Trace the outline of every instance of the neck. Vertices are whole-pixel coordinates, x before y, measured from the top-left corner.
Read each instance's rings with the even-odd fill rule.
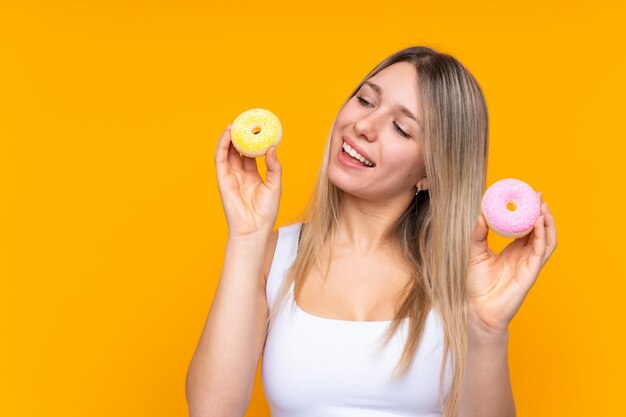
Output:
[[[384,204],[360,199],[348,194],[344,194],[341,210],[339,216],[339,225],[335,235],[335,242],[340,245],[349,248],[354,252],[362,254],[369,254],[383,250],[388,250],[391,244],[388,240],[392,227],[405,210],[410,202],[399,199],[392,201],[387,200]]]

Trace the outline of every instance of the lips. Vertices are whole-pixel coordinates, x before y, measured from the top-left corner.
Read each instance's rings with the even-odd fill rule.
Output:
[[[349,146],[359,153],[363,157],[371,162],[376,166],[376,162],[372,160],[372,158],[366,153],[350,139],[346,136],[342,136],[342,140],[346,142]]]

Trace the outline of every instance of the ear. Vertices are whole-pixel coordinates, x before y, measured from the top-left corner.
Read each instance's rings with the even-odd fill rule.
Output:
[[[423,190],[428,190],[429,186],[429,181],[427,177],[423,177],[425,178],[421,178],[417,183],[416,186],[420,188],[420,190],[425,191]]]

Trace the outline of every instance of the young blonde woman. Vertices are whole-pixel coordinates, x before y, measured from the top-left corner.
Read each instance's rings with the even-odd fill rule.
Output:
[[[282,170],[273,147],[266,153],[267,179],[263,182],[254,159],[240,156],[230,143],[230,125],[220,137],[215,156],[218,184],[229,232],[221,278],[204,329],[188,371],[186,387],[190,416],[244,416],[251,397],[255,374],[261,354],[263,386],[273,417],[416,416],[504,417],[516,415],[507,360],[508,326],[557,244],[555,222],[545,203],[532,233],[511,242],[499,255],[487,247],[488,228],[479,207],[485,189],[488,143],[488,118],[484,96],[475,79],[457,59],[426,46],[402,49],[376,66],[350,95],[336,117],[329,136],[316,186],[301,222],[274,229],[281,195]]]

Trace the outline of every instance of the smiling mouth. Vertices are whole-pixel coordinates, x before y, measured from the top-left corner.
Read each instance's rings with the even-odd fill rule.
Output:
[[[369,167],[375,167],[375,164],[362,156],[355,150],[352,148],[344,141],[342,145],[342,151],[347,154],[351,157],[356,161],[361,163],[363,165]]]

